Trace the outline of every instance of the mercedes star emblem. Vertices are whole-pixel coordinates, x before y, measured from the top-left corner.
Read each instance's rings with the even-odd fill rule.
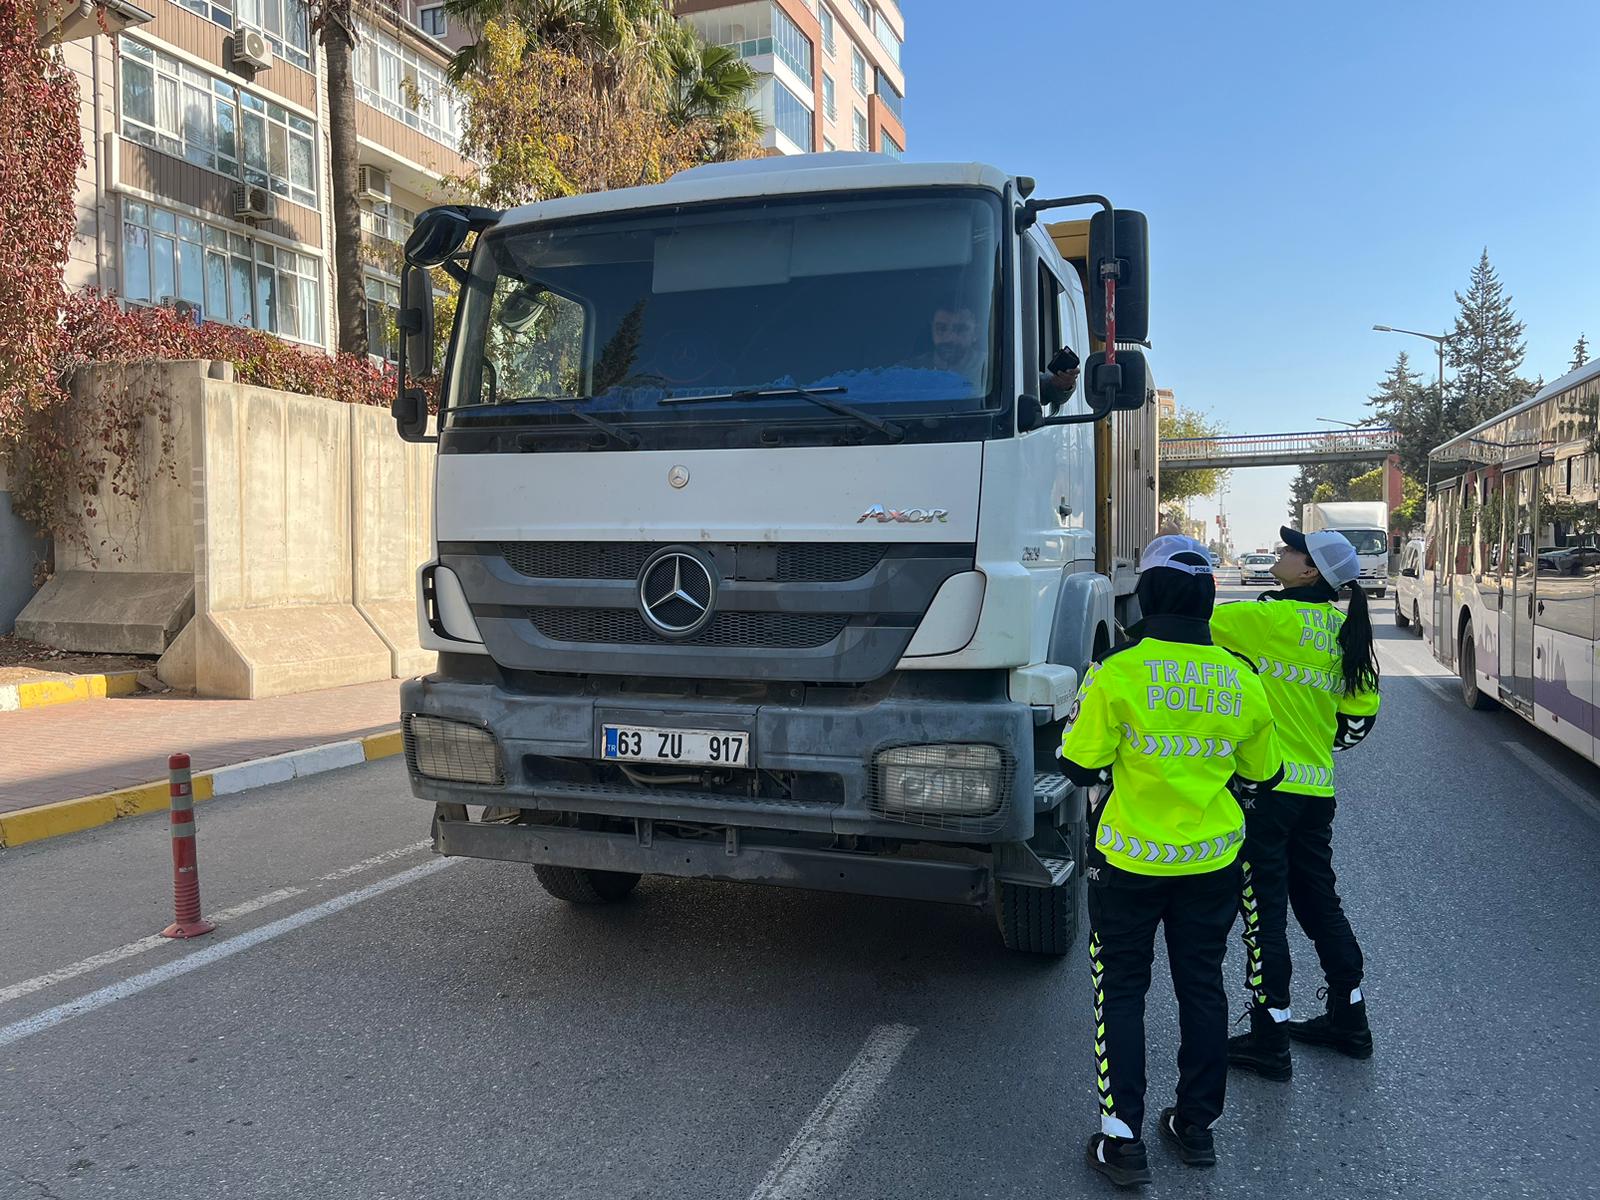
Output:
[[[668,477],[669,485],[675,489],[683,489],[689,481],[690,477],[688,469],[681,465],[675,465],[669,470]]]
[[[668,548],[657,553],[646,564],[639,577],[638,596],[641,614],[656,631],[667,637],[684,638],[698,632],[711,617],[716,586],[712,569],[701,557],[688,551]]]

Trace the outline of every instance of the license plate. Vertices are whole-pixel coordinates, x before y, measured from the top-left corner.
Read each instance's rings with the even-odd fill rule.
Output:
[[[603,757],[608,760],[679,764],[743,767],[749,764],[749,735],[742,732],[641,727],[607,724],[602,727]]]

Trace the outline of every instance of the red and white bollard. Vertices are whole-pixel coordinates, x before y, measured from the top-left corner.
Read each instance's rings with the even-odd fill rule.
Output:
[[[170,792],[170,812],[174,877],[175,922],[162,931],[161,936],[172,938],[196,937],[213,931],[214,925],[202,918],[198,876],[190,758],[187,754],[179,753],[169,756]]]

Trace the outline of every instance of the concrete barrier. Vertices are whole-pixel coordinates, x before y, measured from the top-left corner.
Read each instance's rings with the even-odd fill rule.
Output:
[[[354,604],[390,650],[392,674],[399,679],[433,671],[438,656],[419,647],[416,611],[416,572],[431,550],[434,449],[432,445],[403,442],[396,434],[392,416],[384,409],[348,405],[351,426],[354,587]]]
[[[194,606],[194,541],[191,528],[192,413],[204,387],[211,382],[231,387],[231,364],[201,360],[128,364],[96,364],[78,370],[65,403],[87,417],[105,403],[105,393],[127,391],[133,403],[145,402],[149,408],[139,425],[126,475],[133,486],[122,495],[103,485],[92,497],[69,493],[69,510],[77,514],[75,531],[55,541],[55,573],[16,616],[16,634],[55,647],[81,652],[162,655],[191,618]],[[83,445],[78,452],[106,458],[107,477],[125,461],[103,446]]]

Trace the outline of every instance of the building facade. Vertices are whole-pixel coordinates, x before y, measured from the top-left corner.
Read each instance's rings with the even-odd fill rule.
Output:
[[[168,305],[201,318],[259,329],[311,347],[332,349],[336,336],[325,64],[299,0],[138,0],[121,4],[113,33],[93,32],[64,43],[65,59],[79,79],[85,156],[77,188],[77,233],[67,270],[68,286],[114,292],[131,305]],[[459,177],[470,168],[457,152],[461,114],[444,75],[453,40],[442,8],[406,0],[387,28],[364,27],[354,63],[361,170],[364,277],[376,354],[388,352],[381,309],[398,301],[398,250],[417,211],[449,197],[440,178]]]
[[[708,43],[732,46],[761,76],[757,107],[766,127],[763,144],[769,152],[790,154],[840,150],[870,150],[900,156],[906,144],[903,109],[905,82],[901,61],[905,30],[898,0],[679,0],[677,11]]]

